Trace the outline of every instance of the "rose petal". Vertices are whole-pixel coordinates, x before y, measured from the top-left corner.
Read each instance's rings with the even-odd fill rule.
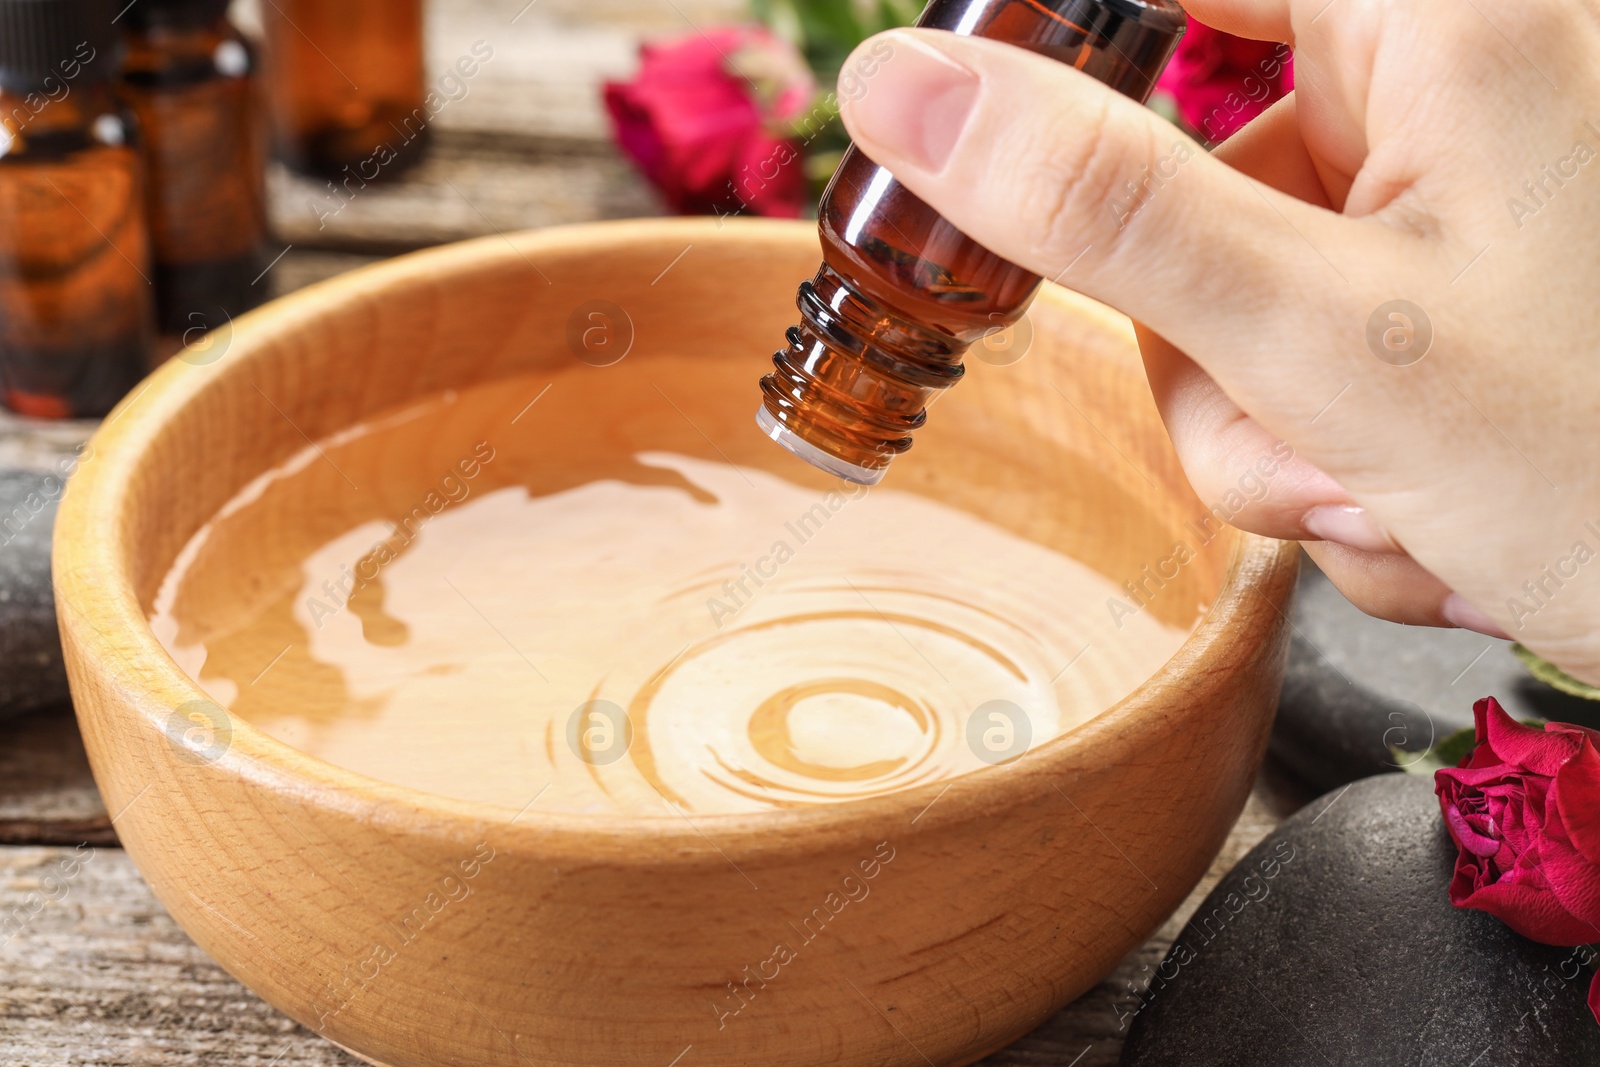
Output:
[[[1550,889],[1542,863],[1542,842],[1520,853],[1502,869],[1502,879],[1525,887],[1546,890]]]
[[[1489,696],[1476,701],[1473,706],[1475,730],[1475,738],[1476,746],[1481,748],[1488,741],[1487,720],[1491,708],[1497,709],[1500,707],[1496,698]]]
[[[1600,941],[1600,867],[1592,863],[1574,848],[1563,827],[1556,821],[1545,826],[1544,838],[1540,845],[1538,863],[1540,874],[1564,909],[1589,927],[1589,934],[1583,939],[1586,943]]]
[[[1475,705],[1474,712],[1479,721],[1479,736],[1486,739],[1490,748],[1496,756],[1527,771],[1547,777],[1553,777],[1563,764],[1575,756],[1581,745],[1581,739],[1560,731],[1552,732],[1518,723],[1510,717],[1494,698],[1489,697]]]
[[[606,84],[603,97],[619,146],[660,191],[672,209],[680,213],[706,213],[748,209],[763,214],[797,215],[805,205],[806,189],[799,146],[770,136],[760,102],[747,81],[730,70],[727,56],[743,50],[748,54],[772,56],[780,104],[793,109],[800,95],[810,95],[810,77],[793,48],[759,27],[719,27],[674,41],[642,47],[640,70],[630,82]],[[805,75],[783,83],[782,73],[791,67]]]
[[[1523,820],[1524,811],[1513,808],[1508,810],[1507,815],[1497,826],[1499,839],[1515,854],[1519,855],[1537,847],[1539,836],[1537,827],[1528,827]]]
[[[1586,740],[1579,753],[1558,772],[1550,793],[1553,817],[1559,820],[1576,849],[1592,863],[1600,864],[1600,753],[1592,741]]]
[[[1544,724],[1545,732],[1571,734],[1588,739],[1593,743],[1600,743],[1600,731],[1572,723],[1557,721],[1549,721]]]
[[[1457,764],[1458,768],[1478,770],[1490,767],[1500,768],[1505,774],[1517,773],[1517,768],[1498,757],[1488,745],[1485,738],[1483,728],[1480,723],[1475,747]]]
[[[1455,906],[1484,911],[1498,918],[1517,933],[1545,944],[1568,946],[1588,943],[1595,937],[1591,925],[1573,916],[1548,889],[1535,888],[1505,879],[1472,888],[1470,879],[1462,885],[1461,870],[1463,857],[1458,858],[1457,875],[1450,886],[1450,899]]]
[[[1494,875],[1470,853],[1464,851],[1459,853],[1453,871],[1452,880],[1448,889],[1448,895],[1452,904],[1457,907],[1468,907],[1466,903],[1476,892],[1494,881]]]
[[[1452,837],[1458,846],[1478,856],[1485,857],[1494,856],[1501,848],[1501,842],[1483,833],[1453,806],[1442,809],[1444,817]]]
[[[1173,97],[1186,124],[1209,140],[1222,141],[1292,89],[1292,62],[1277,43],[1246,40],[1214,29],[1192,18],[1178,49],[1158,83],[1158,88]]]
[[[1519,781],[1524,772],[1518,767],[1500,760],[1486,744],[1480,744],[1461,766],[1439,770],[1436,774],[1444,774],[1463,787],[1475,790],[1488,787],[1498,783]]]
[[[808,187],[801,163],[801,149],[798,144],[765,136],[750,138],[744,147],[742,157],[736,160],[734,169],[736,190],[741,199],[761,216],[796,218],[802,213],[808,193]]]

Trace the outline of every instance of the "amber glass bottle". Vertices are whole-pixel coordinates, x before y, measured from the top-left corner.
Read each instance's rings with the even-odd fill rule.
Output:
[[[289,165],[303,172],[336,181],[354,176],[364,183],[393,176],[418,158],[429,137],[424,99],[422,0],[274,0],[261,6],[265,36],[265,78],[275,153]]]
[[[929,401],[961,379],[963,354],[977,340],[1020,319],[1038,288],[1041,278],[994,254],[967,237],[853,146],[846,154],[818,209],[824,261],[815,277],[799,288],[801,323],[787,332],[788,346],[774,355],[775,371],[762,379],[758,425],[773,440],[814,465],[856,483],[876,484],[893,458],[911,447],[911,433],[924,423]],[[1128,96],[1144,101],[1181,36],[1186,16],[1174,0],[932,0],[917,25],[1010,42],[1070,64]]]
[[[11,410],[42,418],[104,415],[142,376],[151,340],[152,292],[136,126],[114,95],[120,47],[110,0],[0,0],[0,397]]]
[[[254,103],[255,60],[248,45],[226,19],[228,0],[138,0],[119,19],[128,31],[121,92],[139,120],[147,164],[146,204],[151,234],[159,329],[169,334],[188,335],[224,324],[265,298],[265,254],[264,139],[260,136]]]

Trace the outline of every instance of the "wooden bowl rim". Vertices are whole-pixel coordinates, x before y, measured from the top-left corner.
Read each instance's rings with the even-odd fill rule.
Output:
[[[1261,590],[1276,590],[1285,598],[1297,563],[1297,545],[1233,530],[1235,542],[1223,583],[1209,610],[1173,657],[1129,695],[1082,725],[1035,746],[1015,761],[916,787],[850,801],[753,813],[632,815],[565,813],[458,800],[367,777],[309,755],[230,715],[230,747],[213,764],[182,764],[175,751],[169,766],[193,773],[225,774],[350,816],[388,823],[399,817],[413,831],[460,837],[492,830],[512,848],[521,843],[554,859],[566,855],[623,864],[726,863],[729,857],[816,850],[881,836],[885,826],[913,826],[927,813],[929,826],[951,819],[997,814],[1028,803],[1065,774],[1134,760],[1161,716],[1220,714],[1200,700],[1173,699],[1171,694],[1216,688],[1194,680],[1244,667],[1267,629],[1257,599],[1276,612],[1284,610]],[[164,714],[190,701],[212,699],[175,662],[152,632],[127,573],[121,518],[130,484],[164,423],[208,389],[220,387],[224,367],[246,363],[268,344],[321,313],[382,294],[394,283],[544,255],[604,253],[608,248],[654,241],[675,249],[715,238],[755,244],[816,242],[814,223],[770,220],[651,219],[578,224],[474,239],[415,252],[340,274],[239,317],[229,350],[211,366],[192,366],[174,357],[118,405],[90,440],[92,451],[71,480],[61,505],[54,542],[54,574],[67,653],[104,684],[97,700],[75,699],[88,733],[96,716],[137,716],[137,724],[108,722],[110,737],[131,728],[165,734]],[[1111,308],[1051,284],[1038,297],[1132,332],[1127,320]]]

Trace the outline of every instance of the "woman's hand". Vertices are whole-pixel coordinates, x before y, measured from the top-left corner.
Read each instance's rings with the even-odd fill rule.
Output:
[[[894,31],[894,55],[843,112],[858,147],[971,236],[1004,257],[1121,309],[1137,321],[1154,394],[1188,474],[1202,500],[1219,500],[1281,438],[1296,452],[1234,524],[1266,535],[1302,540],[1334,582],[1365,611],[1402,622],[1502,630],[1580,678],[1600,683],[1600,115],[1600,6],[1590,0],[1529,0],[1507,7],[1457,0],[1188,0],[1197,18],[1235,34],[1293,44],[1297,90],[1211,156],[1153,113],[1062,64],[1003,44],[933,31]]]

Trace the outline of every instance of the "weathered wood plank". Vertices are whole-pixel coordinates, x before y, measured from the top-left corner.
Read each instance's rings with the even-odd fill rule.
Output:
[[[0,1034],[0,1067],[64,1067],[83,1063],[127,1067],[352,1067],[358,1061],[271,1009],[215,965],[173,924],[121,850],[86,846],[80,849],[0,847]],[[985,1067],[1112,1067],[1125,1034],[1118,1016],[1132,1003],[1126,982],[1139,981],[1154,968],[1196,905],[1215,880],[1279,821],[1272,798],[1258,789],[1206,879],[1156,937],[1129,956],[1112,976],[1026,1037],[983,1061]]]
[[[50,708],[0,723],[0,844],[77,844],[114,845],[117,841],[108,815],[94,782],[71,708]]]
[[[90,1064],[124,1067],[200,1067],[204,1065],[261,1067],[351,1067],[358,1062],[273,1010],[213,965],[168,917],[120,849],[0,848],[0,1067],[62,1067]]]
[[[44,473],[59,473],[62,460],[72,456],[76,447],[86,440],[98,424],[98,420],[48,420],[25,418],[0,407],[0,468],[29,470]]]
[[[660,214],[657,202],[640,178],[609,146],[567,141],[529,141],[442,130],[425,159],[394,181],[363,184],[356,180],[338,185],[298,175],[277,164],[268,173],[273,230],[280,241],[297,247],[390,253],[481,235],[583,221]]]
[[[747,0],[535,0],[452,0],[430,5],[426,27],[428,79],[435,88],[446,70],[480,40],[495,51],[461,99],[453,101],[438,117],[443,129],[491,130],[512,133],[607,140],[609,136],[599,91],[604,80],[628,77],[636,68],[638,44],[645,39],[690,34],[717,24],[750,20]]]

